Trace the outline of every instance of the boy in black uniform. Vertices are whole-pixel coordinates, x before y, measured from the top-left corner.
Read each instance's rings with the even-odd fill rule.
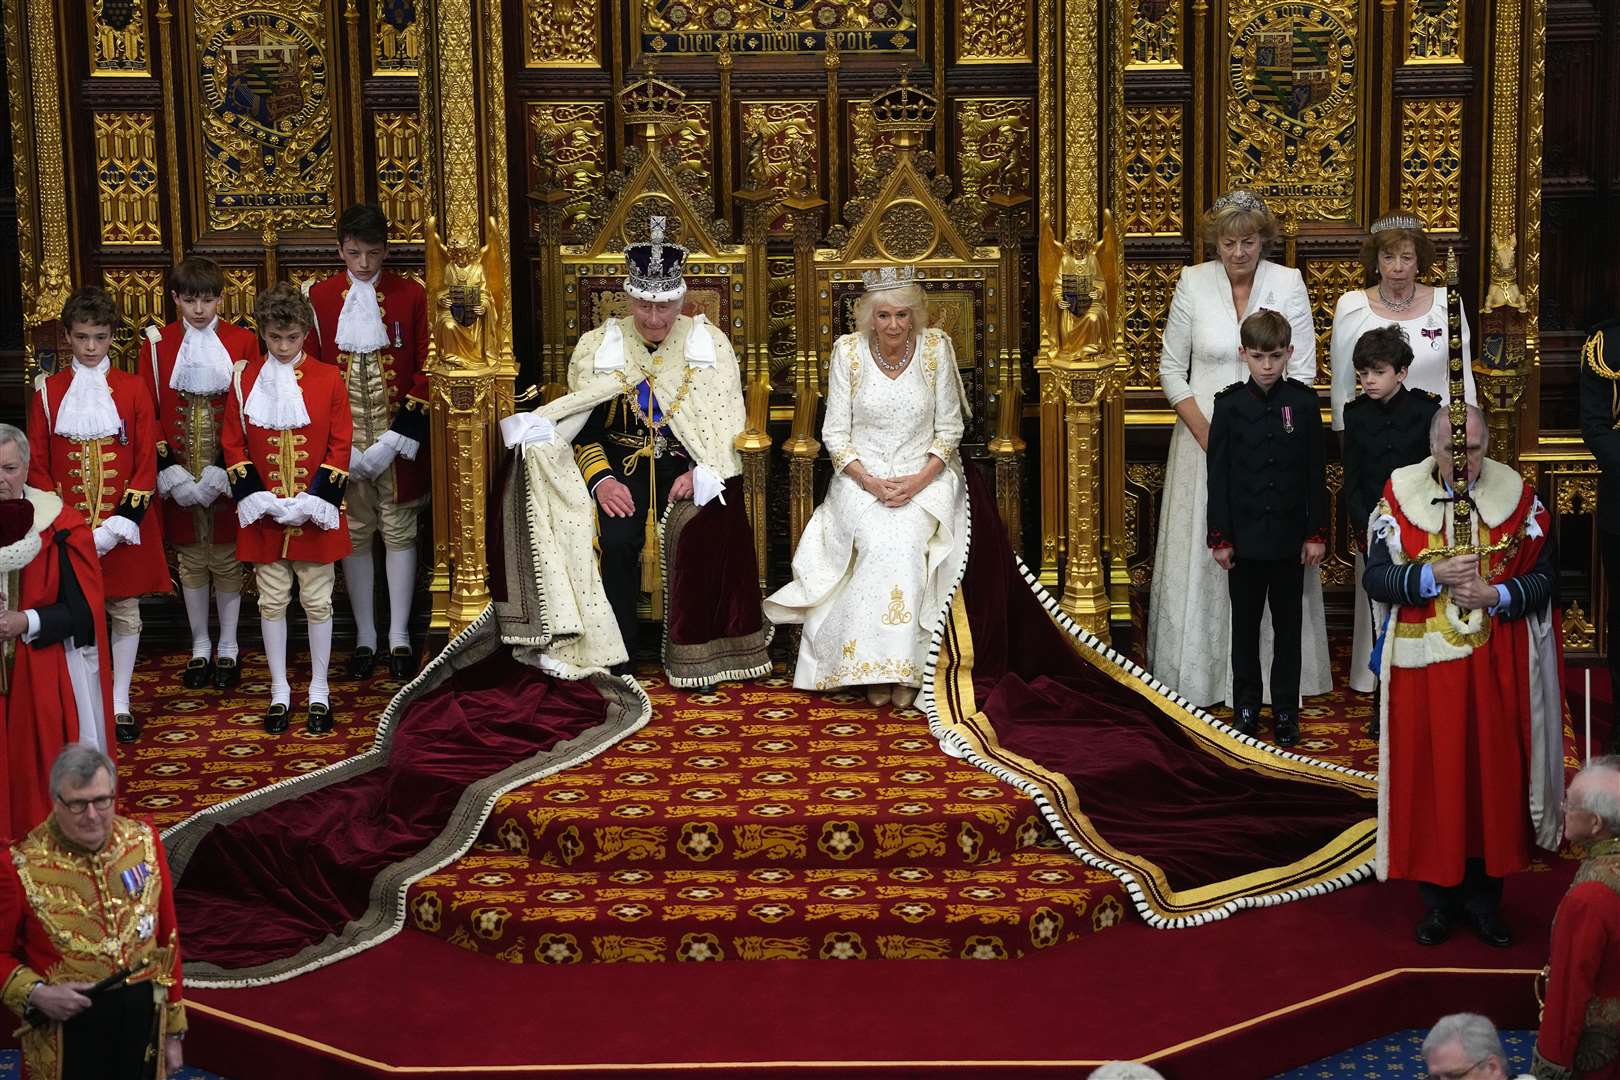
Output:
[[[1434,413],[1441,407],[1437,395],[1403,386],[1414,354],[1401,328],[1393,324],[1364,333],[1356,344],[1352,358],[1362,393],[1345,405],[1342,453],[1346,514],[1361,556],[1367,554],[1369,519],[1393,470],[1421,461],[1430,455],[1429,432]],[[1379,738],[1379,687],[1375,684],[1369,737]],[[1375,680],[1379,670],[1373,665]]]
[[[1581,425],[1584,439],[1600,469],[1596,517],[1607,595],[1608,661],[1615,706],[1609,734],[1609,753],[1620,752],[1620,319],[1601,324],[1592,331],[1583,348],[1579,378]]]
[[[1231,654],[1235,729],[1251,737],[1258,732],[1263,689],[1260,666],[1260,626],[1269,601],[1275,641],[1270,683],[1276,744],[1289,748],[1299,742],[1299,695],[1304,568],[1322,563],[1328,518],[1325,470],[1325,441],[1318,398],[1313,389],[1283,376],[1293,352],[1290,323],[1278,312],[1262,308],[1242,322],[1240,353],[1249,367],[1250,379],[1226,388],[1216,396],[1208,441],[1208,544],[1216,561],[1228,572],[1232,615]]]

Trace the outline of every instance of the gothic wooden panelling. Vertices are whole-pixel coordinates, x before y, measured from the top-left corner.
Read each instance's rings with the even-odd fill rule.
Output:
[[[1182,268],[1181,263],[1145,262],[1129,260],[1126,265],[1123,286],[1123,329],[1128,366],[1125,377],[1127,386],[1158,392],[1158,366],[1165,322],[1177,279]]]
[[[1152,106],[1128,106],[1123,117],[1123,172],[1125,184],[1118,209],[1123,231],[1127,236],[1178,236],[1183,232],[1184,174],[1183,160],[1184,148],[1183,109],[1179,104]]]
[[[374,0],[372,68],[374,74],[386,76],[414,76],[418,74],[421,57],[421,34],[418,21],[417,0]]]
[[[988,63],[1027,62],[1032,59],[1031,33],[1033,29],[1026,0],[960,0],[960,13],[955,22],[957,38],[957,59],[964,63]]]
[[[1337,259],[1313,258],[1305,266],[1303,271],[1308,294],[1312,302],[1313,322],[1317,332],[1317,344],[1318,385],[1331,385],[1331,361],[1329,351],[1333,317],[1339,297],[1344,293],[1363,285],[1364,269],[1358,258]]]
[[[234,0],[196,0],[193,36],[188,40],[189,76],[195,89],[191,123],[199,129],[191,148],[203,179],[201,231],[261,230],[272,223],[278,228],[320,229],[335,226],[337,193],[333,78],[330,50],[333,37],[324,6],[276,0],[244,12]]]
[[[1463,42],[1464,14],[1462,0],[1423,0],[1401,4],[1404,22],[1405,61],[1410,64],[1459,64],[1463,62]]]
[[[599,68],[603,61],[600,19],[598,0],[556,0],[550,3],[524,2],[524,64],[531,68]]]
[[[793,0],[628,0],[637,44],[642,55],[717,54],[724,47],[735,55],[819,53],[831,46],[841,53],[914,53],[920,45],[913,0],[872,0],[866,3],[812,2]],[[1008,29],[1003,23],[1001,32],[990,31],[990,48],[996,48]],[[1003,8],[1010,0],[969,0]],[[1024,3],[1017,0],[1016,10],[1027,27]],[[554,6],[531,1],[531,12]]]
[[[228,321],[247,327],[256,327],[253,310],[258,288],[259,269],[255,266],[224,266],[225,285],[221,302],[221,315]]]
[[[821,102],[813,100],[746,101],[741,105],[739,127],[742,134],[744,182],[750,181],[748,172],[751,167],[760,170],[763,185],[784,196],[788,193],[790,170],[797,168],[805,171],[809,181],[808,190],[820,192],[821,157],[820,130]],[[786,234],[789,230],[787,215],[781,214],[770,225],[772,234]],[[753,147],[757,139],[758,163],[753,163]]]
[[[710,101],[688,99],[680,106],[681,126],[671,137],[672,144],[678,149],[681,167],[690,170],[707,184],[714,180],[713,156],[715,151],[714,138],[713,105]]]
[[[94,76],[145,76],[151,72],[147,38],[147,8],[145,0],[84,0],[90,19],[90,73]]]
[[[424,237],[425,213],[420,117],[417,111],[378,111],[374,116],[375,155],[379,205],[389,220],[391,241],[420,242]]]
[[[571,197],[564,205],[564,236],[574,241],[577,226],[586,221],[593,193],[599,188],[606,173],[608,103],[599,101],[548,101],[531,103],[527,110],[529,140],[530,186],[537,186],[543,171],[570,193]]]
[[[1264,0],[1234,0],[1227,9],[1231,42],[1224,90],[1227,149],[1223,159],[1226,187],[1248,187],[1266,198],[1274,212],[1290,212],[1305,220],[1346,221],[1353,219],[1364,178],[1356,165],[1363,76],[1359,3],[1349,0],[1318,3],[1271,3]]]
[[[982,201],[994,192],[1031,193],[1033,183],[1033,155],[1034,103],[1032,98],[963,98],[955,102],[960,196]],[[994,226],[994,212],[986,203],[982,223],[987,230]]]
[[[112,355],[113,363],[127,371],[136,371],[139,339],[144,327],[153,322],[164,323],[164,273],[161,269],[104,269],[102,283],[116,299],[122,322],[115,328]]]
[[[1460,230],[1462,219],[1462,174],[1464,101],[1460,98],[1401,100],[1401,206],[1417,215],[1431,232],[1455,232]]]
[[[1126,69],[1174,69],[1182,66],[1182,19],[1181,4],[1171,0],[1125,0],[1129,13],[1130,37],[1130,53]]]
[[[124,111],[97,112],[92,116],[97,160],[97,179],[101,243],[111,246],[159,246],[162,242],[162,224],[160,219],[156,119],[150,112]]]

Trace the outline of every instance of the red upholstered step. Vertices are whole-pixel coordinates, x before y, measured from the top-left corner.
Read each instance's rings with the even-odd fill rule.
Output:
[[[639,962],[757,959],[1010,959],[1113,927],[1126,917],[1124,889],[1109,875],[1088,869],[1061,850],[1030,850],[972,868],[915,865],[823,867],[768,865],[752,868],[621,867],[615,870],[553,870],[487,846],[412,887],[409,925],[473,951],[514,963]]]

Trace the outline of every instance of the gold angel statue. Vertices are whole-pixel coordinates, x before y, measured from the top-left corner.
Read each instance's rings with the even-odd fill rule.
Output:
[[[439,363],[460,368],[495,367],[500,359],[501,328],[509,310],[500,233],[493,218],[486,223],[487,240],[475,260],[457,261],[442,242],[434,216],[429,216],[425,224],[427,291],[431,307],[432,332],[438,349]]]

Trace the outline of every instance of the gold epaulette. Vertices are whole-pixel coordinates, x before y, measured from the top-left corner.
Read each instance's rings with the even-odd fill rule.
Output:
[[[1620,372],[1611,368],[1605,363],[1604,348],[1605,330],[1597,330],[1590,335],[1583,346],[1582,363],[1590,368],[1594,374],[1610,380],[1620,380]]]

